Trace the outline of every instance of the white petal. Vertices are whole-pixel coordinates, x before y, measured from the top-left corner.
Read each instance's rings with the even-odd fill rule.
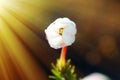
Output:
[[[51,39],[59,36],[54,32],[50,31],[52,32],[45,30],[45,32],[48,42],[50,38]]]
[[[65,45],[63,41],[62,37],[55,37],[57,38],[53,38],[49,40],[49,43],[52,48],[58,49],[64,46],[65,46]]]
[[[57,19],[52,23],[49,25],[47,29],[45,29],[45,32],[49,43],[51,47],[56,49],[61,48],[65,46],[70,46],[75,40],[75,36],[76,32],[77,32],[75,23],[68,18],[59,18]],[[63,28],[63,32],[61,36],[60,34],[60,29]]]
[[[67,34],[69,35],[66,34],[64,34],[62,35],[63,39],[63,40],[66,45],[66,46],[70,46],[75,40],[75,36],[71,35]]]

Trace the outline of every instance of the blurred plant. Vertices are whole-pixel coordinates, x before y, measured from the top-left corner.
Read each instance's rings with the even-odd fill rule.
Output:
[[[82,79],[83,80],[111,80],[109,77],[103,74],[99,73],[94,73],[90,74]]]

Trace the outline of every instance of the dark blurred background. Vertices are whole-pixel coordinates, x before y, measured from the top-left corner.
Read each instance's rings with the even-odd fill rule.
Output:
[[[60,17],[67,17],[76,22],[77,26],[77,30],[78,30],[76,38],[76,42],[70,47],[69,46],[68,54],[68,58],[71,58],[74,65],[76,65],[77,72],[78,71],[81,75],[82,77],[89,74],[89,73],[96,72],[104,73],[105,74],[112,78],[112,80],[120,80],[120,1],[118,0],[75,0],[63,0],[57,1],[53,0],[55,1],[51,1],[50,6],[51,8],[46,9],[46,13],[48,14],[49,18],[49,23],[46,23],[44,28],[45,28],[53,21],[57,18]],[[60,54],[55,54],[58,55]]]

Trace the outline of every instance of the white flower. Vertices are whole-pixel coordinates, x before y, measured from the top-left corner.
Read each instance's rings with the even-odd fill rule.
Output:
[[[99,73],[93,73],[89,75],[82,79],[80,80],[112,80],[110,78],[103,74]]]
[[[65,46],[70,46],[75,40],[75,35],[77,31],[76,28],[76,24],[68,18],[59,18],[57,19],[52,23],[49,25],[47,29],[45,29],[46,36],[48,40],[48,44],[49,43],[51,47],[56,49],[61,48]]]

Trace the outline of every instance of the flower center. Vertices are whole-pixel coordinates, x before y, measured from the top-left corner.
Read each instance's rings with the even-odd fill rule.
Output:
[[[60,28],[59,31],[59,35],[61,35],[61,37],[64,30],[64,28]]]

